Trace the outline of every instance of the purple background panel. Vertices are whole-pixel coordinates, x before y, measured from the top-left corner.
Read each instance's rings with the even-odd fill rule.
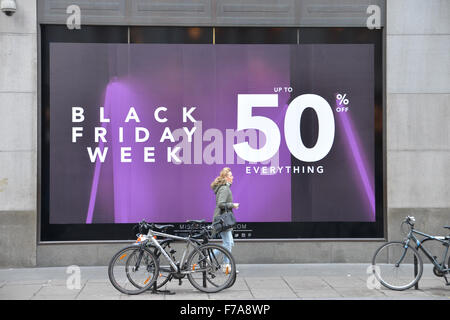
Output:
[[[234,200],[242,205],[235,213],[237,220],[243,222],[340,221],[375,221],[370,201],[374,188],[373,46],[369,45],[220,45],[105,44],[51,43],[50,49],[50,224],[132,223],[145,219],[151,222],[183,222],[189,219],[204,219],[211,221],[216,199],[209,185],[224,166],[231,167],[235,179],[232,189]],[[230,143],[226,143],[227,134],[236,129],[237,94],[274,93],[274,87],[295,86],[295,92],[320,94],[335,108],[337,93],[347,93],[351,99],[350,112],[344,116],[335,112],[336,134],[334,145],[328,156],[315,165],[324,165],[325,174],[291,176],[285,173],[273,175],[245,174],[245,167],[254,165],[237,158]],[[278,108],[253,108],[253,115],[265,116],[276,122],[281,131],[281,145],[278,153],[267,165],[291,166],[291,157],[284,140],[284,114],[292,97],[287,93],[279,93]],[[182,107],[193,107],[197,130],[191,143],[187,143],[179,128],[193,126],[192,122],[182,123]],[[106,162],[90,163],[86,147],[108,147]],[[181,142],[186,148],[180,154],[184,164],[167,163],[167,147],[176,147]],[[134,142],[134,130],[136,126],[148,128],[151,139],[142,143]],[[71,109],[75,106],[84,107],[85,121],[80,124],[71,122]],[[103,127],[107,130],[106,143],[94,143],[94,127]],[[159,142],[165,126],[171,128],[177,142]],[[74,125],[84,127],[83,137],[75,144],[70,141]],[[144,163],[144,147],[155,147],[155,163]],[[120,163],[120,147],[131,147],[131,163]],[[165,124],[154,120],[154,110],[161,105],[169,109],[159,115],[169,118]],[[124,122],[131,105],[137,112],[141,123]],[[103,105],[110,123],[99,123],[99,109]],[[124,129],[124,142],[118,142],[119,126]],[[264,145],[265,137],[261,134],[255,147]],[[208,161],[204,154],[212,154],[215,162]],[[223,147],[211,150],[215,143]],[[315,133],[307,132],[312,138]]]

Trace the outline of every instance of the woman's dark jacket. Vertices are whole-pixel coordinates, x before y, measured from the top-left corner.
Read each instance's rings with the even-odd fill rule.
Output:
[[[216,221],[216,218],[221,214],[228,211],[232,211],[233,207],[233,199],[232,194],[229,183],[224,184],[220,185],[214,187],[213,190],[216,196],[216,208],[215,208],[213,221]]]

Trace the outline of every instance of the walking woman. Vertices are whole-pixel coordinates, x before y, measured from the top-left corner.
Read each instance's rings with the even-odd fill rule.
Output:
[[[218,217],[222,214],[229,211],[233,212],[233,209],[238,209],[240,203],[233,203],[233,199],[232,194],[230,187],[233,182],[233,176],[230,168],[226,167],[221,170],[221,171],[219,176],[212,182],[211,187],[215,193],[216,199],[216,207],[214,213],[213,223],[217,221]],[[232,228],[221,232],[220,235],[223,241],[223,246],[231,252],[234,244],[232,232]],[[228,266],[229,261],[225,258],[225,264],[224,268],[230,267]]]

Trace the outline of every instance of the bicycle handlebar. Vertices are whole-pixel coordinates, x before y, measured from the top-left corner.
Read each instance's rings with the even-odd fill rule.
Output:
[[[137,227],[139,229],[139,233],[146,233],[142,230],[144,229],[149,229],[153,230],[156,228],[154,223],[147,223],[144,219],[132,228],[134,231]],[[202,226],[201,231],[197,234],[193,236],[197,237],[201,237],[205,236],[210,237],[210,233],[212,229],[213,229],[211,225],[206,225]],[[196,221],[190,221],[186,223],[190,223],[193,226],[199,226],[202,224]],[[192,235],[193,228],[191,228],[190,236],[191,235]]]
[[[409,224],[410,226],[414,226],[416,220],[415,219],[413,216],[407,216],[404,221],[405,222]]]

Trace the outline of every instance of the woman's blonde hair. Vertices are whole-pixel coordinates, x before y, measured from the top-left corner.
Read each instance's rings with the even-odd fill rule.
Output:
[[[220,172],[219,176],[215,178],[213,182],[211,184],[211,188],[213,189],[217,186],[221,185],[226,184],[227,180],[226,179],[228,175],[228,173],[232,170],[228,167],[224,167]]]

